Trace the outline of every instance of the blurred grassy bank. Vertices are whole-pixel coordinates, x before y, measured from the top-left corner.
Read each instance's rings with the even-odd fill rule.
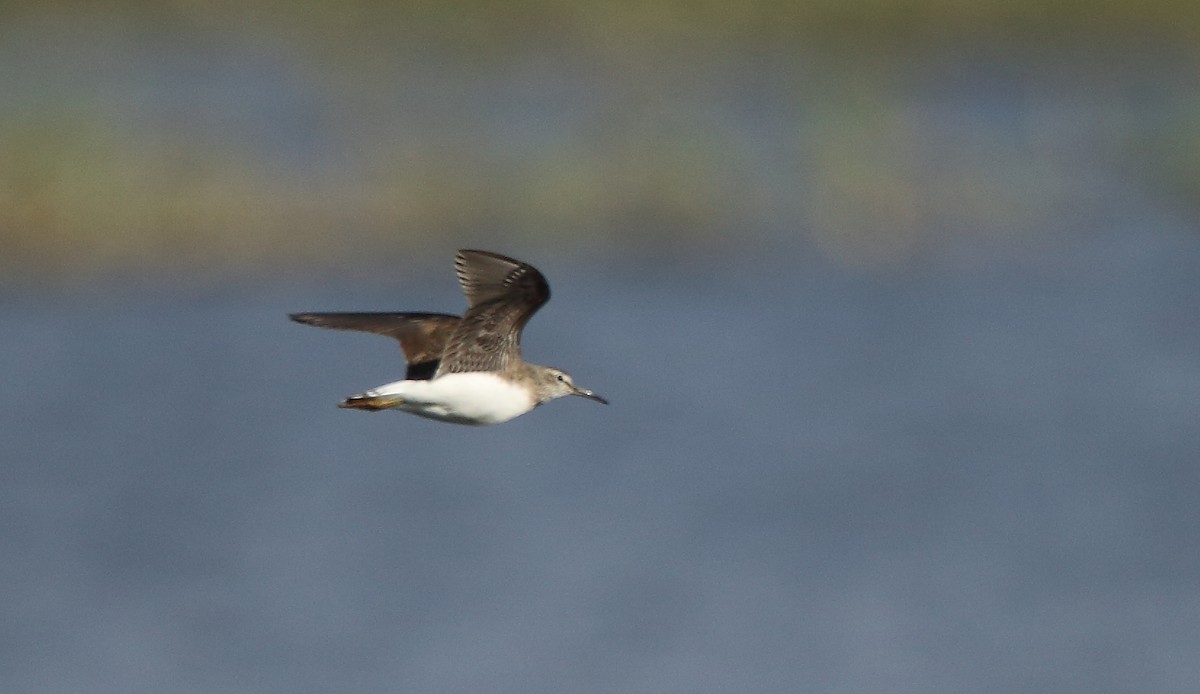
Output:
[[[467,244],[496,246],[517,236],[559,246],[714,249],[798,235],[845,262],[868,266],[904,262],[958,236],[983,234],[1009,238],[1089,225],[1119,189],[1190,202],[1200,198],[1200,97],[1193,78],[1200,61],[1200,3],[939,0],[703,3],[612,1],[240,3],[196,2],[0,3],[0,267],[9,278],[88,278],[158,268],[198,274],[274,269],[291,272]]]

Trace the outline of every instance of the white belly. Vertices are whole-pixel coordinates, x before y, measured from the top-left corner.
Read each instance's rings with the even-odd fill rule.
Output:
[[[492,373],[477,372],[447,374],[432,380],[398,381],[371,390],[365,395],[378,396],[397,396],[402,399],[393,408],[430,418],[457,423],[482,425],[505,422],[533,409],[536,403],[529,392]]]

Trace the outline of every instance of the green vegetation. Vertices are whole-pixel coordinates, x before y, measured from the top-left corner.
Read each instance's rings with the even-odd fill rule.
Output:
[[[1071,225],[1072,212],[1105,194],[1092,186],[1097,170],[1192,200],[1200,199],[1200,151],[1194,117],[1200,106],[1193,80],[1200,52],[1200,2],[912,0],[685,2],[522,0],[511,2],[217,2],[0,3],[0,266],[9,277],[88,277],[164,266],[190,272],[320,265],[356,257],[386,257],[416,237],[493,243],[498,236],[532,233],[549,244],[682,243],[705,246],[751,242],[772,233],[803,233],[846,262],[872,265],[903,261],[950,233],[1014,235]]]

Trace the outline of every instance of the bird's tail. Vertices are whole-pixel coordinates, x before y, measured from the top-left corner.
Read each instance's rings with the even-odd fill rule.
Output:
[[[403,403],[403,399],[398,396],[373,394],[369,392],[350,396],[339,404],[339,408],[356,409],[374,412],[393,408]]]

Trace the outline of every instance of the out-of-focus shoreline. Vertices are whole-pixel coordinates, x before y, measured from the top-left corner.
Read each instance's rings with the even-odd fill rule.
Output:
[[[511,242],[653,249],[668,244],[705,248],[762,243],[782,233],[801,235],[841,262],[871,266],[906,262],[949,237],[1035,235],[1088,224],[1117,190],[1192,205],[1200,196],[1200,141],[1193,126],[1200,103],[1193,81],[1200,6],[1174,2],[1056,5],[974,2],[740,3],[729,6],[630,2],[591,6],[547,0],[504,5],[476,2],[398,8],[386,3],[195,5],[5,3],[1,6],[0,155],[0,269],[9,280],[52,281],[160,270],[202,275],[288,267],[319,267],[431,245]]]

